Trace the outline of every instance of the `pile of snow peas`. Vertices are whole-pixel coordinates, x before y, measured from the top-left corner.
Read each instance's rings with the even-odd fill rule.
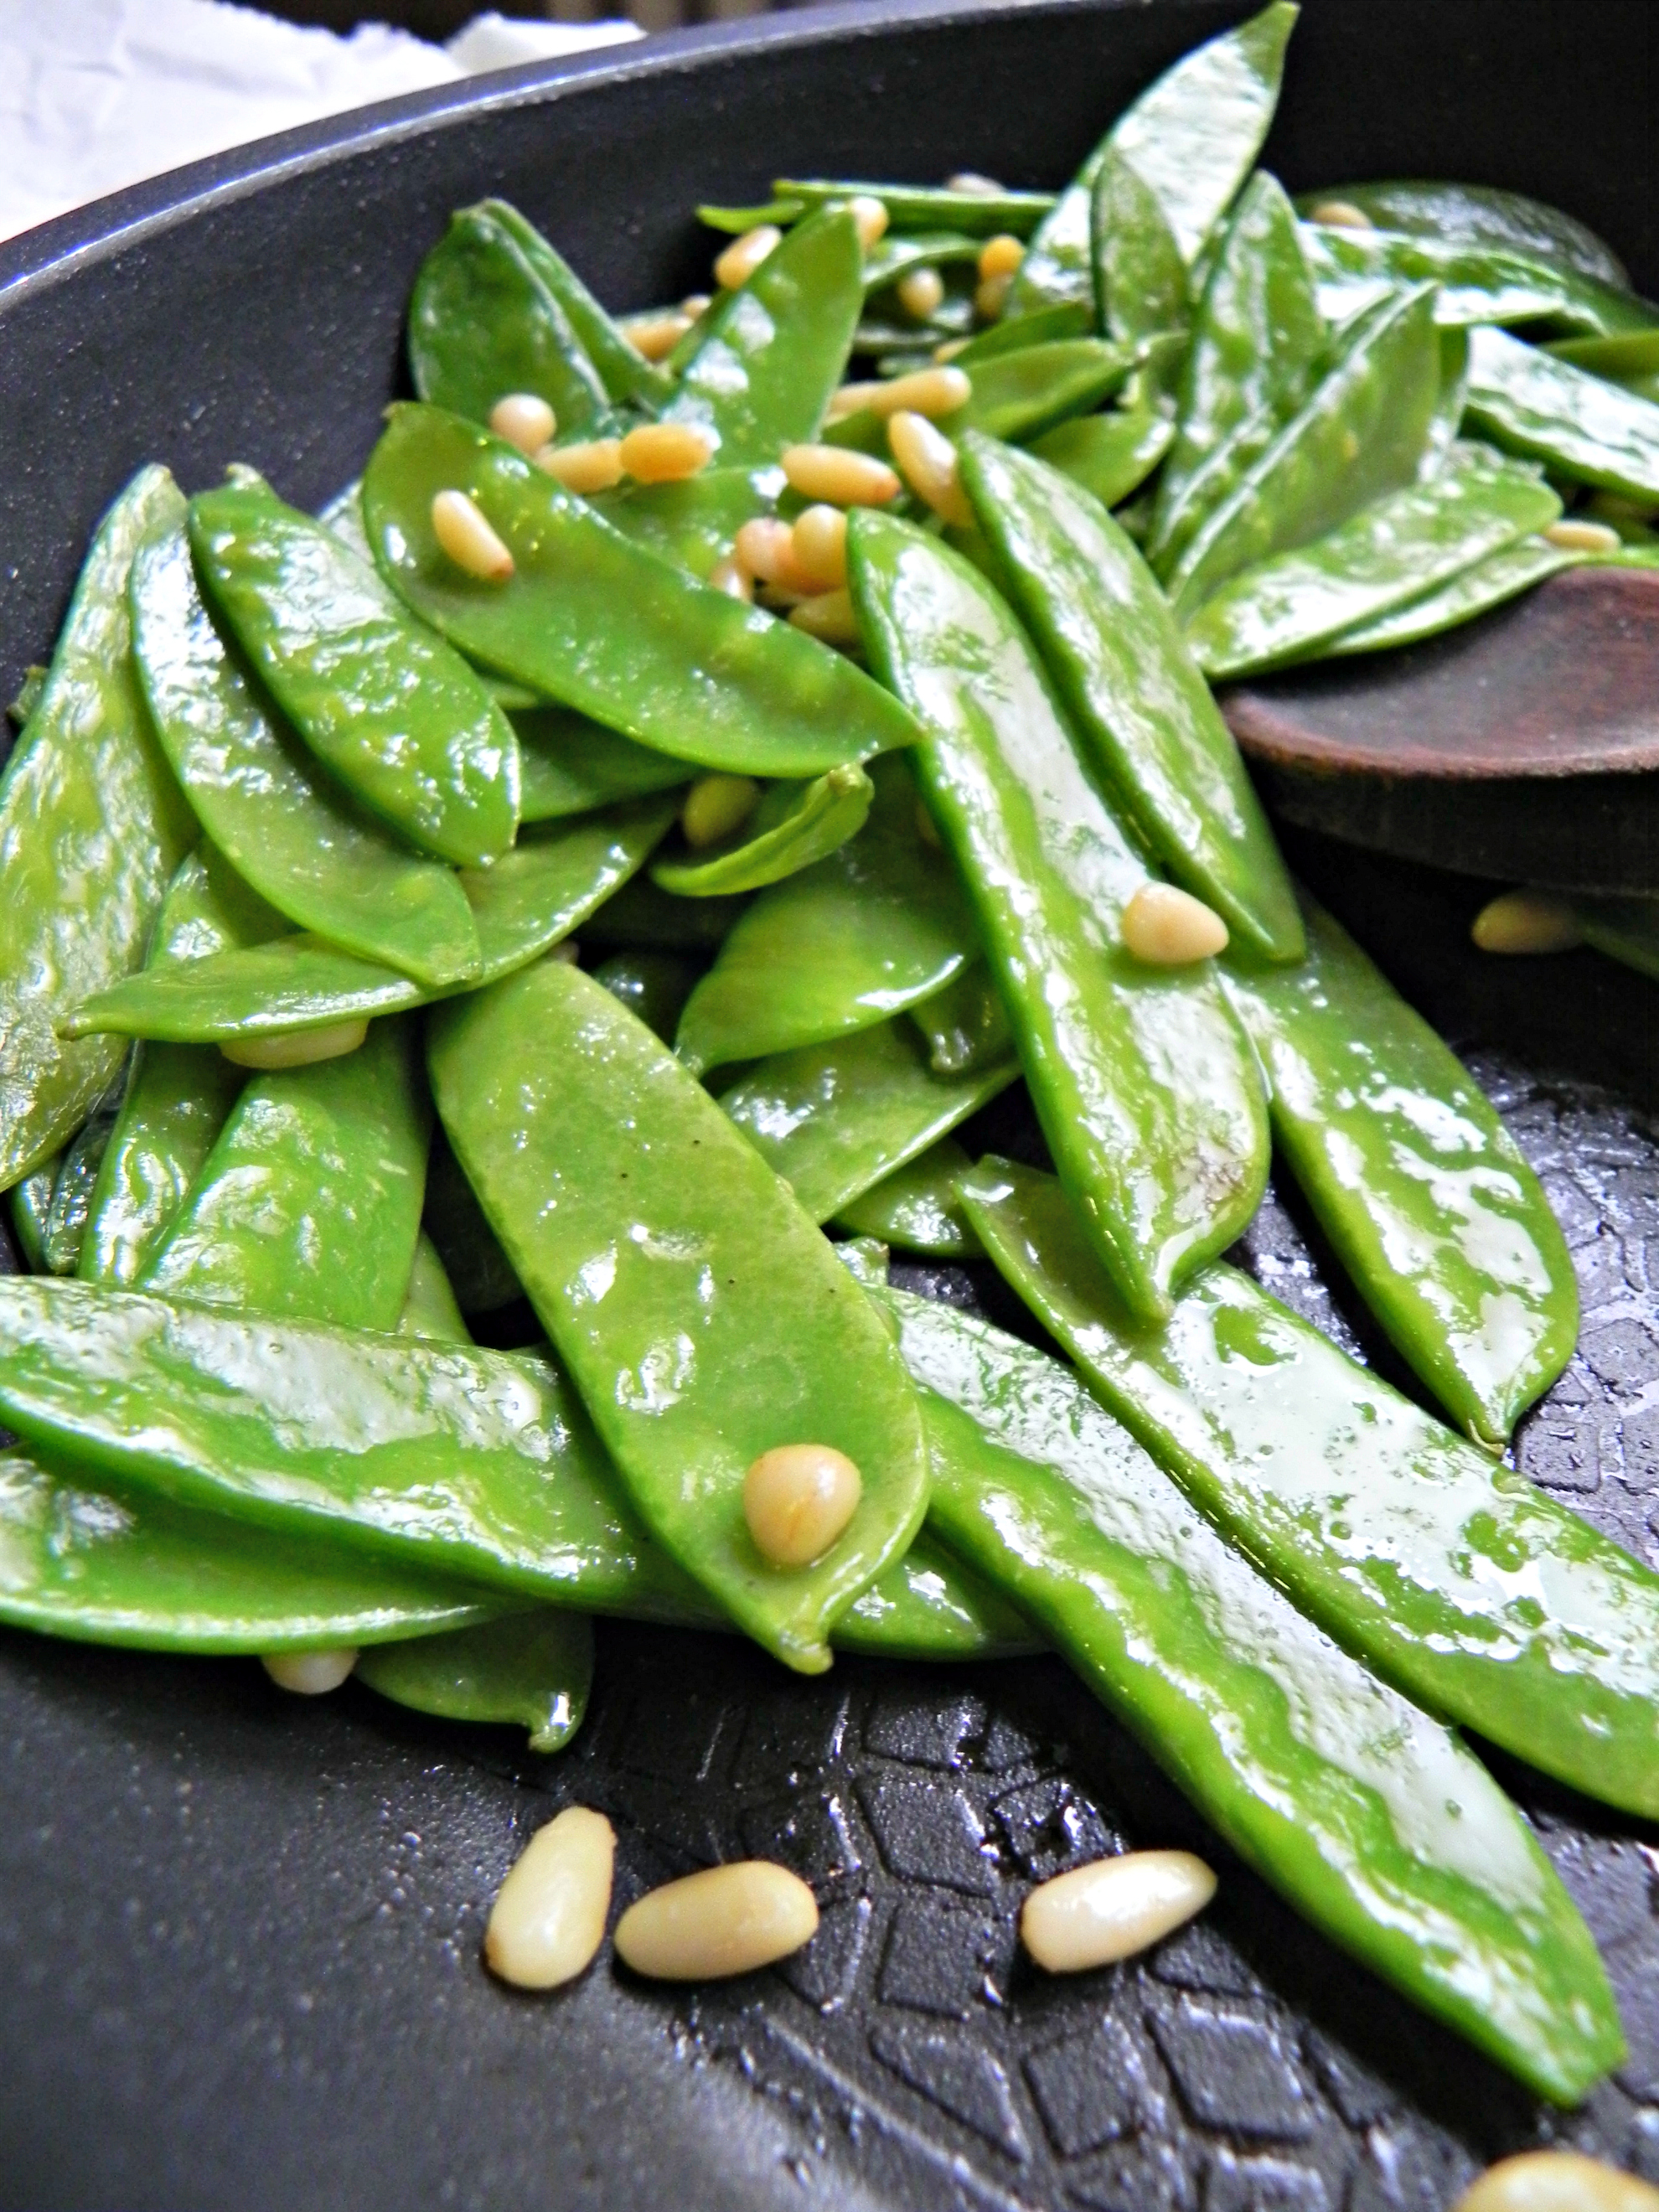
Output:
[[[395,407],[359,483],[313,518],[246,466],[192,498],[147,467],[98,528],[51,665],[31,679],[0,798],[0,1175],[27,1271],[1,1279],[0,1620],[53,1634],[168,1650],[256,1654],[296,1687],[357,1679],[421,1711],[523,1724],[550,1751],[580,1725],[598,1613],[742,1632],[804,1673],[846,1650],[939,1660],[1052,1648],[1128,1724],[1231,1846],[1333,1940],[1552,2100],[1577,2102],[1625,2050],[1606,1973],[1569,1895],[1461,1727],[1622,1812],[1659,1814],[1659,1577],[1519,1475],[1503,1456],[1515,1424],[1571,1356],[1578,1313],[1568,1249],[1534,1175],[1452,1052],[1289,876],[1209,680],[1420,639],[1571,562],[1648,560],[1659,498],[1659,317],[1580,225],[1517,195],[1443,185],[1340,185],[1294,204],[1257,163],[1297,9],[1279,1],[1178,62],[1121,117],[1063,193],[791,180],[761,207],[701,210],[726,245],[714,295],[619,322],[520,212],[497,201],[459,212],[419,272],[410,316],[414,401]],[[1274,1148],[1423,1395],[1403,1397],[1222,1259],[1257,1212]],[[888,1249],[1000,1271],[1048,1348],[888,1285]],[[969,1151],[979,1110],[1023,1083],[1048,1169]]]

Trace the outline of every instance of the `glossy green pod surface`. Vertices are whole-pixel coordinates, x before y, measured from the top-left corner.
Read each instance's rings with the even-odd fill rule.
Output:
[[[613,405],[630,404],[653,413],[672,388],[665,369],[645,360],[564,258],[538,228],[510,202],[492,198],[479,204],[512,237],[549,293],[557,301]]]
[[[952,230],[981,238],[1003,233],[1026,239],[1054,205],[1054,194],[1004,190],[994,192],[961,191],[949,188],[851,181],[780,179],[772,187],[777,201],[793,202],[798,209],[810,209],[863,195],[878,198],[887,209],[894,232]],[[748,229],[754,221],[773,219],[745,209],[735,228]],[[699,210],[702,220],[709,220],[711,210]]]
[[[802,787],[775,786],[767,793],[738,841],[715,851],[657,860],[651,868],[652,879],[663,889],[679,896],[701,897],[757,890],[794,875],[840,848],[864,826],[873,799],[873,785],[861,768],[849,763]]]
[[[836,1650],[933,1662],[1022,1656],[1046,1649],[1042,1636],[994,1583],[952,1555],[925,1526],[902,1557],[856,1600],[837,1623],[832,1640]]]
[[[1340,632],[1324,645],[1325,657],[1380,651],[1416,642],[1456,626],[1510,599],[1561,568],[1575,565],[1581,556],[1538,538],[1527,538],[1464,569],[1439,586],[1384,613]]]
[[[593,1641],[591,1623],[582,1615],[545,1610],[520,1613],[414,1640],[379,1644],[362,1653],[354,1671],[356,1678],[398,1705],[439,1717],[477,1723],[522,1725],[529,1730],[529,1749],[544,1754],[557,1752],[576,1734],[585,1716],[593,1677]]]
[[[120,1078],[98,1103],[58,1163],[41,1242],[41,1257],[46,1271],[61,1276],[76,1273],[99,1174],[116,1121],[125,1078]]]
[[[61,1155],[55,1155],[13,1185],[8,1195],[9,1217],[19,1254],[26,1268],[32,1273],[46,1272],[45,1237]]]
[[[421,1339],[468,1343],[472,1340],[453,1287],[431,1237],[423,1227],[416,1240],[415,1253],[397,1322],[397,1333]]]
[[[1135,492],[1168,453],[1175,433],[1173,425],[1161,415],[1149,410],[1135,409],[1082,416],[1058,425],[1030,441],[1030,451],[1086,489],[1106,507],[1115,507]]]
[[[568,708],[539,705],[508,713],[520,744],[521,775],[520,815],[524,823],[566,818],[632,798],[674,788],[690,780],[693,771],[684,763],[647,749]]]
[[[836,1216],[836,1226],[925,1256],[953,1259],[983,1257],[983,1247],[961,1210],[957,1185],[972,1163],[955,1138],[946,1135],[842,1206]]]
[[[1181,247],[1156,191],[1115,145],[1108,149],[1093,185],[1091,242],[1097,323],[1113,339],[1127,343],[1188,327],[1191,312],[1188,272]]]
[[[1497,330],[1480,329],[1471,332],[1468,418],[1472,426],[1505,449],[1542,462],[1559,474],[1619,493],[1650,506],[1659,501],[1659,404]]]
[[[910,1018],[927,1042],[930,1069],[937,1075],[959,1075],[978,1071],[1007,1057],[1013,1048],[1013,1033],[988,966],[981,959],[963,969],[943,989],[908,1011]]]
[[[709,466],[686,478],[652,483],[626,483],[614,490],[591,495],[592,509],[627,537],[706,581],[717,564],[730,556],[738,531],[749,520],[773,516],[787,487],[781,467],[753,468]]]
[[[1360,209],[1380,230],[1428,239],[1447,247],[1493,248],[1524,253],[1604,285],[1626,288],[1629,274],[1613,251],[1589,228],[1545,203],[1509,190],[1445,180],[1401,179],[1328,187],[1299,196],[1298,206],[1309,218],[1320,205],[1336,200]]]
[[[971,428],[1012,441],[1035,438],[1059,423],[1097,408],[1125,384],[1138,358],[1133,347],[1086,337],[1039,344],[983,357],[969,365],[973,395],[960,410],[944,419],[941,427],[953,438]]]
[[[1322,305],[1332,319],[1343,320],[1391,289],[1425,282],[1437,286],[1436,316],[1444,326],[1480,326],[1547,323],[1558,331],[1601,337],[1638,332],[1655,327],[1655,310],[1625,288],[1605,285],[1534,255],[1499,246],[1478,246],[1378,230],[1310,223],[1304,226],[1304,240],[1319,285]]]

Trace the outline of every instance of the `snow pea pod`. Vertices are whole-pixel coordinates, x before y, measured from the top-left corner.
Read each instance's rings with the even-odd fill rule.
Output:
[[[940,991],[909,1010],[909,1018],[928,1044],[928,1065],[935,1075],[956,1076],[975,1072],[1007,1057],[1013,1051],[1013,1034],[988,967],[981,959],[964,969]]]
[[[1127,534],[1089,495],[1039,460],[972,435],[962,446],[962,477],[978,521],[998,554],[1000,576],[1036,645],[1096,767],[1172,877],[1222,915],[1231,932],[1271,960],[1296,960],[1304,946],[1294,895],[1272,832],[1234,742],[1152,572]]]
[[[971,368],[972,395],[964,405],[939,426],[953,438],[972,429],[1015,442],[1034,438],[1057,424],[1098,407],[1124,384],[1137,362],[1135,348],[1093,338],[1080,338],[1027,347],[981,360]]]
[[[1324,658],[1370,652],[1413,643],[1457,626],[1501,604],[1561,568],[1574,565],[1580,556],[1537,538],[1529,538],[1468,568],[1439,586],[1382,615],[1345,630],[1325,644]]]
[[[1547,321],[1561,331],[1605,337],[1655,327],[1656,310],[1624,289],[1606,286],[1523,253],[1492,247],[1468,247],[1382,231],[1310,223],[1303,226],[1304,243],[1316,276],[1322,310],[1334,319],[1342,319],[1384,290],[1427,282],[1438,287],[1435,314],[1443,325],[1479,325]]]
[[[1503,448],[1542,462],[1559,475],[1650,502],[1659,500],[1659,404],[1496,330],[1482,329],[1471,332],[1467,422]]]
[[[57,1155],[14,1184],[9,1194],[10,1222],[19,1255],[29,1273],[46,1272],[45,1238],[61,1156]]]
[[[956,1186],[972,1162],[955,1139],[946,1135],[838,1210],[836,1226],[925,1256],[953,1259],[983,1257],[983,1249],[961,1210]]]
[[[976,363],[1036,344],[1097,336],[1092,302],[1066,301],[989,325],[964,343],[951,357],[953,363],[970,373]]]
[[[526,823],[562,818],[588,812],[617,800],[673,788],[690,779],[687,764],[640,745],[569,708],[539,705],[508,714],[520,744],[521,770],[520,818]]]
[[[1055,204],[1053,194],[1006,190],[981,193],[934,187],[844,181],[780,179],[773,185],[776,202],[793,202],[798,210],[833,205],[859,196],[878,198],[887,209],[892,233],[950,231],[980,238],[1006,233],[1023,239],[1028,237]],[[742,210],[744,220],[736,227],[742,230],[753,227],[748,219],[753,210]],[[699,210],[705,222],[713,210]],[[776,216],[756,219],[784,220]]]
[[[763,795],[745,836],[728,848],[696,857],[659,860],[652,865],[651,878],[660,888],[680,896],[698,897],[752,891],[791,877],[837,850],[863,827],[871,809],[874,787],[861,768],[849,763],[803,787],[778,785]]]
[[[1030,451],[1079,483],[1109,509],[1135,492],[1169,452],[1175,434],[1174,425],[1160,414],[1143,409],[1087,416],[1060,423],[1030,441]]]
[[[507,201],[492,198],[480,204],[512,237],[547,290],[562,308],[583,353],[595,369],[609,400],[617,407],[630,405],[653,413],[672,390],[671,380],[661,368],[645,360],[561,254],[533,224]],[[568,436],[575,426],[561,419],[560,430]],[[526,387],[503,386],[502,392]]]
[[[1145,968],[1121,946],[1118,918],[1150,872],[1085,770],[1032,649],[1009,610],[972,566],[909,525],[866,511],[849,531],[853,586],[871,659],[929,726],[933,741],[915,753],[916,773],[941,834],[962,867],[1042,1130],[1098,1250],[1141,1320],[1161,1320],[1178,1280],[1239,1234],[1257,1206],[1267,1175],[1267,1115],[1251,1052],[1205,963],[1186,970]]]
[[[1586,226],[1553,207],[1517,192],[1494,187],[1437,180],[1402,179],[1332,187],[1300,196],[1297,206],[1309,218],[1320,205],[1334,201],[1358,208],[1379,230],[1430,240],[1447,247],[1493,248],[1516,252],[1610,287],[1627,288],[1629,273],[1609,246]]]
[[[1647,1817],[1659,1804],[1659,1577],[1528,1480],[1422,1412],[1236,1270],[1218,1264],[1198,1276],[1157,1338],[1129,1323],[1054,1179],[988,1158],[962,1185],[964,1206],[999,1268],[1079,1363],[1093,1389],[1211,1518],[1334,1637],[1410,1697],[1600,1801]]]
[[[538,1610],[414,1639],[381,1644],[363,1651],[354,1671],[356,1679],[390,1700],[413,1710],[447,1719],[522,1726],[529,1729],[529,1749],[544,1754],[558,1752],[576,1734],[585,1717],[594,1670],[592,1623],[583,1615]]]
[[[1617,2009],[1592,1941],[1553,1869],[1500,1790],[1454,1735],[1368,1674],[1203,1523],[1178,1490],[1058,1361],[977,1321],[930,1300],[878,1292],[899,1322],[905,1360],[922,1389],[933,1480],[932,1526],[1026,1612],[1245,1861],[1329,1938],[1548,2098],[1570,2106],[1621,2057]]]
[[[982,239],[941,227],[931,226],[915,232],[901,232],[890,228],[864,256],[864,283],[866,295],[884,290],[912,269],[927,266],[946,268],[976,262]]]
[[[60,1276],[76,1273],[100,1166],[114,1129],[125,1080],[123,1077],[95,1104],[85,1124],[62,1157],[57,1170],[41,1241],[41,1257],[46,1271]]]
[[[806,1047],[763,1060],[720,1097],[723,1110],[778,1174],[787,1180],[799,1204],[816,1222],[829,1220],[866,1191],[919,1154],[1018,1079],[1012,1058],[968,1076],[939,1077],[928,1068],[926,1042],[902,1018],[826,1044]]]
[[[1091,252],[1098,327],[1114,340],[1130,343],[1163,332],[1186,329],[1190,319],[1189,274],[1180,246],[1157,194],[1125,155],[1114,145],[1108,149],[1094,183],[1091,216]]]
[[[397,1326],[398,1334],[416,1338],[466,1343],[472,1340],[453,1287],[433,1240],[423,1227],[416,1238],[414,1255]]]
[[[1492,1449],[1502,1449],[1519,1415],[1563,1370],[1577,1342],[1579,1304],[1570,1254],[1541,1188],[1489,1103],[1436,1031],[1405,1003],[1352,939],[1311,901],[1304,901],[1310,955],[1300,969],[1268,974],[1230,969],[1226,987],[1267,1071],[1274,1137],[1342,1262],[1395,1346],[1460,1428]]]
[[[365,510],[377,560],[416,611],[479,660],[647,745],[705,767],[769,776],[813,776],[840,763],[915,741],[912,720],[840,653],[685,574],[617,532],[504,442],[436,410],[397,408],[365,474]],[[447,562],[430,531],[431,500],[446,487],[468,490],[514,551],[517,572],[504,585],[483,585]]]
[[[106,1036],[69,1041],[55,1027],[75,1004],[138,967],[172,874],[194,841],[194,826],[151,730],[132,665],[126,586],[134,552],[151,529],[183,516],[183,498],[165,471],[151,467],[133,479],[100,523],[82,568],[49,673],[0,780],[0,1188],[9,1187],[62,1148],[118,1072],[125,1048]]]
[[[763,893],[732,927],[714,967],[694,989],[680,1022],[676,1049],[693,1073],[836,1038],[881,1022],[939,990],[966,965],[977,948],[971,916],[951,864],[918,834],[916,787],[903,764],[880,763],[873,772],[876,795],[866,829],[828,859]]]
[[[1604,337],[1595,337],[1553,341],[1542,349],[1552,356],[1612,381],[1632,385],[1659,372],[1659,327],[1638,332]]]
[[[692,477],[673,482],[633,485],[592,496],[591,508],[628,537],[705,581],[718,563],[730,556],[738,532],[747,520],[772,516],[787,487],[781,468],[707,468]]]

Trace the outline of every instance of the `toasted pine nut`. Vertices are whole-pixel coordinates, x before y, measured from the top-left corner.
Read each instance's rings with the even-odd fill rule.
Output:
[[[1122,942],[1133,957],[1152,964],[1174,966],[1188,964],[1220,953],[1229,942],[1226,924],[1212,908],[1185,890],[1166,883],[1149,882],[1142,885],[1125,907],[1121,921]]]
[[[534,457],[535,465],[573,493],[586,495],[612,488],[620,482],[623,475],[622,440],[605,439],[543,447]]]
[[[1003,274],[981,279],[975,290],[974,305],[976,314],[983,320],[995,321],[1002,316],[1012,281],[1012,275]]]
[[[782,232],[775,225],[762,224],[744,234],[724,250],[713,264],[713,273],[719,286],[726,290],[735,290],[744,285],[781,241]]]
[[[590,1964],[602,1943],[612,1886],[615,1848],[614,1831],[605,1816],[583,1807],[568,1807],[538,1831],[507,1874],[493,1903],[483,1944],[486,1963],[498,1977],[520,1988],[549,1989],[574,1979]]]
[[[954,413],[969,401],[972,393],[971,380],[965,371],[948,367],[935,367],[908,373],[886,381],[843,386],[842,392],[860,393],[856,410],[866,409],[880,419],[890,418],[896,413],[908,410],[935,420]]]
[[[819,444],[800,444],[786,448],[780,459],[789,487],[808,500],[826,501],[838,506],[885,505],[896,496],[901,488],[898,475],[883,461],[853,450]]]
[[[1338,199],[1319,203],[1310,210],[1310,220],[1315,224],[1368,231],[1374,230],[1376,226],[1364,211],[1351,203]]]
[[[550,961],[579,967],[580,960],[580,946],[574,939],[565,938],[556,945],[546,956]]]
[[[681,810],[680,824],[685,841],[695,850],[715,845],[738,831],[752,812],[760,797],[759,785],[751,777],[714,773],[699,777],[690,787]]]
[[[643,315],[628,319],[620,325],[623,337],[646,360],[654,362],[665,359],[691,325],[693,318],[682,310],[670,310],[653,315]]]
[[[945,293],[944,281],[938,269],[930,264],[908,270],[898,281],[895,288],[899,302],[908,314],[918,321],[926,321],[934,314],[943,302]]]
[[[228,1038],[221,1045],[222,1055],[236,1065],[254,1069],[272,1070],[304,1066],[345,1055],[360,1048],[367,1035],[368,1019],[362,1017],[301,1030],[272,1033],[255,1033]]]
[[[1183,1850],[1146,1850],[1098,1860],[1046,1881],[1028,1894],[1020,1916],[1020,1935],[1029,1954],[1048,1972],[1086,1971],[1141,1952],[1202,1910],[1215,1894],[1217,1878],[1204,1861]]]
[[[714,1867],[665,1885],[636,1901],[618,1922],[614,1938],[617,1953],[635,1972],[678,1982],[720,1978],[750,1972],[789,1955],[811,1939],[819,1924],[817,1902],[804,1881],[781,1866],[757,1859]]]
[[[1023,261],[1026,249],[1021,240],[1009,234],[1000,234],[988,240],[980,251],[977,262],[978,274],[983,280],[1016,274]]]
[[[781,584],[793,574],[793,532],[790,525],[772,518],[755,517],[741,525],[735,537],[733,557],[738,567],[754,580],[769,584]]]
[[[890,213],[884,203],[872,195],[856,195],[848,204],[848,211],[853,215],[862,249],[867,252],[884,236],[890,226]]]
[[[845,510],[818,503],[805,510],[793,525],[790,547],[790,568],[810,594],[836,592],[846,586],[848,573],[847,550],[848,520]]]
[[[746,603],[753,601],[753,578],[733,559],[728,558],[717,562],[707,580],[714,588]]]
[[[1477,2179],[1458,2201],[1455,2212],[1659,2212],[1659,2191],[1631,2175],[1574,2152],[1542,2150],[1526,2153],[1501,2160]]]
[[[973,523],[973,512],[960,482],[958,459],[952,443],[924,416],[913,411],[901,410],[891,417],[887,427],[890,447],[908,485],[925,503],[950,524],[966,527]]]
[[[444,489],[434,495],[430,511],[433,531],[440,547],[451,562],[474,578],[496,582],[505,581],[514,574],[514,564],[511,552],[469,495],[459,489]]]
[[[264,1656],[261,1662],[271,1680],[283,1689],[300,1695],[314,1696],[334,1692],[349,1678],[357,1662],[357,1649],[344,1646],[341,1649],[276,1653]]]
[[[825,421],[831,423],[840,421],[872,405],[875,396],[886,387],[880,382],[861,381],[845,384],[832,393],[826,410]]]
[[[1498,895],[1483,908],[1472,926],[1471,937],[1477,948],[1493,954],[1535,955],[1555,953],[1574,949],[1583,943],[1583,932],[1570,902],[1548,893],[1522,889]]]
[[[639,426],[621,441],[619,457],[624,472],[644,483],[679,481],[694,476],[706,466],[714,450],[714,440],[708,430],[690,423],[659,422]]]
[[[493,432],[529,456],[552,440],[557,425],[554,410],[544,398],[532,393],[516,392],[503,396],[491,409],[488,424]]]
[[[1549,544],[1564,550],[1601,552],[1617,550],[1622,543],[1617,531],[1606,523],[1577,518],[1562,518],[1549,525],[1541,534]]]
[[[861,1476],[855,1462],[834,1447],[812,1443],[776,1446],[761,1454],[748,1468],[744,1483],[744,1512],[757,1550],[774,1566],[802,1566],[822,1555],[842,1533],[856,1511],[861,1494]]]
[[[860,636],[850,593],[845,587],[805,597],[791,611],[787,618],[792,625],[828,644],[839,646],[857,643]]]
[[[712,303],[711,295],[696,293],[688,295],[680,302],[679,312],[694,322],[706,313]]]
[[[949,339],[933,349],[931,357],[935,364],[944,365],[952,362],[971,343],[972,340],[965,337]]]
[[[942,848],[942,840],[937,825],[925,803],[918,799],[915,810],[915,826],[919,838],[923,844],[935,850]]]
[[[945,190],[984,198],[1002,196],[1006,188],[996,180],[980,173],[959,171],[945,179]]]

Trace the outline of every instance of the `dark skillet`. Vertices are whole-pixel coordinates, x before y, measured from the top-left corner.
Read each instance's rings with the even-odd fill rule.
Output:
[[[1538,2136],[1540,2121],[1520,2094],[1305,1932],[1198,1826],[1146,1758],[1048,1661],[957,1674],[842,1663],[823,1682],[793,1682],[733,1641],[605,1629],[594,1718],[564,1763],[534,1760],[503,1735],[419,1723],[354,1688],[313,1705],[281,1698],[248,1663],[188,1663],[0,1638],[0,2207],[173,2212],[529,2207],[1082,2206],[1103,2212],[1438,2212],[1479,2163]],[[1173,56],[1243,10],[1205,0],[1153,3],[847,9],[676,38],[616,60],[514,75],[277,140],[110,201],[0,251],[0,685],[47,652],[90,524],[137,464],[166,459],[192,489],[246,458],[299,501],[319,501],[358,468],[398,378],[400,316],[412,271],[452,206],[495,191],[520,202],[618,308],[679,295],[704,276],[709,250],[686,213],[696,198],[756,197],[776,170],[933,178],[970,166],[1025,185],[1058,183],[1114,110]],[[1521,1463],[1641,1550],[1659,1497],[1659,1351],[1645,1319],[1659,1257],[1659,1153],[1644,1113],[1654,1078],[1651,988],[1582,955],[1551,963],[1483,963],[1462,947],[1478,886],[1297,837],[1296,862],[1476,1060],[1547,1175],[1587,1271],[1584,1351],[1522,1437]],[[1649,0],[1310,0],[1269,160],[1291,188],[1364,175],[1449,174],[1539,191],[1604,231],[1650,292],[1659,285],[1651,137],[1654,20]],[[787,1974],[678,1997],[631,1985],[606,1964],[554,2002],[518,2000],[485,1982],[476,1956],[483,1908],[523,1829],[571,1796],[608,1807],[623,1831],[623,1899],[665,1870],[744,1850],[790,1857],[818,1885],[824,1932]],[[1505,1767],[1607,1949],[1634,2056],[1570,2132],[1623,2163],[1659,2163],[1659,1933],[1650,1911],[1652,1840]],[[1023,1884],[1117,1838],[1193,1844],[1217,1858],[1223,1892],[1206,1922],[1133,1968],[1041,1986],[1012,1960],[1012,1913]],[[1244,1255],[1273,1286],[1341,1329],[1352,1299],[1290,1212],[1270,1204]],[[993,1284],[953,1282],[1006,1314]]]

